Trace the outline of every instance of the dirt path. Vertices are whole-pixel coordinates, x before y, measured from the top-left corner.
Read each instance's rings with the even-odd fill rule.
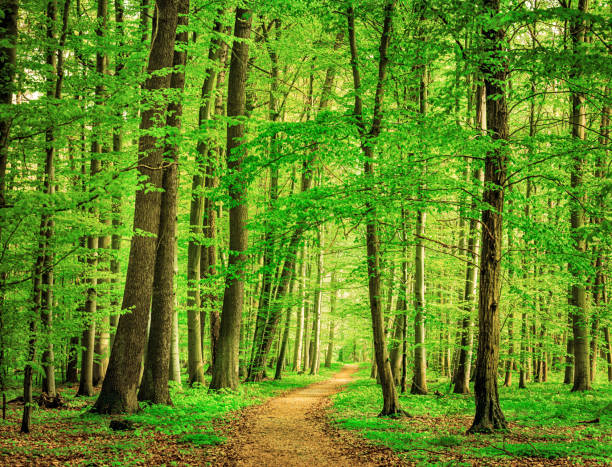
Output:
[[[220,447],[214,454],[213,465],[264,466],[321,466],[400,465],[397,459],[389,449],[370,445],[356,439],[345,432],[340,432],[329,425],[325,415],[325,408],[331,403],[329,396],[341,391],[343,386],[351,381],[351,376],[359,368],[355,365],[346,365],[342,370],[329,380],[298,389],[273,399],[262,405],[245,410],[229,435],[228,444]]]

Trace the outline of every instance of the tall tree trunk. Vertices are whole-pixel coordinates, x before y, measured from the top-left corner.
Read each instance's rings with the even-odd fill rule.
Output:
[[[607,368],[608,378],[608,382],[612,382],[612,342],[610,336],[610,331],[608,325],[604,329],[604,334],[606,350]]]
[[[318,375],[320,364],[321,330],[322,298],[323,272],[323,226],[320,226],[317,232],[318,241],[317,268],[317,273],[316,286],[314,298],[313,340],[313,352],[311,358],[310,375]]]
[[[279,381],[282,377],[282,373],[285,367],[286,358],[289,336],[291,317],[293,307],[289,307],[286,312],[286,316],[283,334],[282,336],[280,348],[278,356],[276,363],[275,375],[274,379]],[[295,288],[295,283],[297,279],[294,274],[292,281],[291,290],[293,292]]]
[[[415,333],[414,364],[414,371],[411,389],[412,394],[428,394],[426,374],[427,363],[426,359],[425,336],[425,250],[423,237],[424,233],[426,215],[424,211],[417,211],[416,232],[417,241],[415,249],[415,311],[414,329]]]
[[[248,188],[246,180],[240,179],[246,150],[241,145],[244,132],[244,123],[230,122],[227,127],[227,160],[228,168],[236,178],[230,183],[229,194],[232,200],[229,217],[230,231],[229,248],[232,253],[228,259],[228,272],[225,285],[218,348],[210,386],[211,391],[226,388],[235,389],[239,383],[239,344],[244,296],[244,280],[247,243],[248,243],[246,225],[248,214],[248,207],[246,197]],[[251,31],[252,11],[237,7],[234,31],[234,36],[239,40],[233,43],[228,83],[228,95],[227,114],[229,118],[245,116],[245,98],[246,76],[249,48],[248,41]]]
[[[335,318],[337,298],[337,286],[336,275],[335,271],[332,271],[330,281],[331,294],[330,299],[329,325],[328,344],[324,366],[326,368],[330,368],[333,360],[333,353],[335,334],[336,323]]]
[[[40,234],[44,244],[42,256],[42,271],[41,318],[47,342],[42,355],[42,364],[44,371],[42,390],[52,397],[56,395],[54,354],[52,338],[54,271],[54,256],[50,245],[54,232],[54,221],[52,213],[44,213],[41,217],[41,227]],[[57,51],[49,49],[47,57],[47,64],[51,66],[53,75],[49,78],[47,96],[59,101],[62,96],[64,57],[63,49],[66,41],[70,6],[70,1],[66,0],[63,8],[61,33]],[[47,130],[45,135],[46,151],[44,186],[45,193],[51,198],[55,193],[55,136],[53,128]],[[57,4],[54,0],[49,4],[48,17],[50,22],[47,36],[52,40],[55,35],[54,31],[57,12]]]
[[[99,396],[92,410],[101,413],[134,412],[138,407],[137,394],[142,358],[145,346],[146,331],[152,293],[154,270],[160,219],[163,151],[163,147],[152,134],[148,133],[139,137],[139,157],[138,172],[157,190],[146,190],[144,186],[139,186],[136,194],[134,214],[134,234],[132,238],[123,298],[122,309],[129,310],[120,317],[105,379]],[[158,0],[153,23],[156,27],[147,68],[148,76],[144,89],[153,92],[167,89],[170,84],[170,74],[153,72],[172,67],[176,29],[178,17],[176,2],[166,0]],[[140,130],[148,130],[158,125],[159,118],[166,110],[166,106],[156,99],[152,100],[145,95]]]
[[[307,247],[306,245],[302,248],[301,252],[300,273],[298,278],[299,282],[298,294],[299,300],[297,315],[295,342],[293,365],[293,370],[297,372],[301,370],[302,359],[304,344],[304,330],[305,320],[306,298],[306,274],[307,252]]]
[[[3,15],[0,19],[0,42],[4,45],[0,46],[0,105],[11,106],[14,92],[14,82],[16,63],[16,47],[18,32],[18,0],[2,0],[0,5]],[[12,121],[10,117],[0,119],[0,211],[6,207],[6,172],[8,160],[9,138]],[[3,271],[0,275],[0,368],[4,367],[5,344],[4,340],[5,312],[5,285],[7,274]],[[0,391],[4,396],[5,382],[4,372],[0,370]],[[0,241],[5,242],[3,237],[2,226],[0,226]]]
[[[111,246],[112,252],[110,262],[111,281],[110,318],[111,335],[110,340],[110,348],[112,348],[114,341],[115,333],[119,318],[119,296],[115,292],[119,286],[119,278],[120,270],[119,253],[121,249],[122,236],[119,230],[123,224],[121,217],[122,198],[120,194],[114,194],[111,199],[112,225]],[[119,51],[124,47],[124,9],[123,0],[115,0],[114,4],[115,8],[115,24],[117,31]],[[113,128],[112,143],[112,149],[114,154],[120,154],[123,150],[123,115],[125,109],[119,109],[116,118],[121,121]],[[115,77],[120,76],[124,67],[125,57],[119,52],[114,60],[116,60],[114,73]]]
[[[98,334],[94,336],[94,347],[92,355],[97,355],[97,359],[92,362],[92,383],[94,387],[102,383],[108,363],[108,349],[110,338],[110,320],[108,310],[104,311],[101,298],[103,284],[107,282],[106,274],[101,274],[99,278],[97,273],[91,280],[91,300],[88,296],[89,309],[86,310],[90,316],[101,316],[95,330]],[[100,129],[97,119],[92,125],[92,150],[91,173],[92,177],[101,171],[102,165],[100,154],[107,151],[106,143]],[[94,100],[96,105],[102,105],[105,98],[105,90],[103,82],[106,72],[107,56],[100,51],[96,52],[96,73],[98,81],[95,90]],[[91,248],[92,264],[97,270],[99,264],[104,261],[101,252],[109,250],[111,239],[107,234],[94,239],[90,237],[88,241],[88,247]],[[103,41],[106,34],[108,13],[108,0],[97,0],[97,20],[96,35],[99,41]],[[110,224],[111,220],[108,216],[101,216],[102,224]]]
[[[198,165],[192,181],[192,189],[190,209],[190,239],[188,245],[187,276],[188,283],[187,302],[188,326],[188,367],[189,383],[204,383],[204,369],[202,349],[202,332],[203,324],[201,320],[202,298],[200,287],[200,279],[203,274],[202,267],[202,253],[207,254],[206,247],[201,245],[201,237],[203,233],[202,225],[204,213],[205,201],[203,194],[208,168],[215,164],[210,160],[214,151],[205,139],[198,141],[196,161]],[[199,108],[198,123],[200,127],[207,124],[210,119],[214,102],[214,86],[217,75],[216,67],[223,51],[222,40],[219,35],[223,28],[220,19],[217,19],[213,29],[213,37],[209,48],[208,59],[211,64],[208,68],[202,85],[201,96],[203,102]],[[218,11],[216,15],[221,15],[223,11]]]
[[[155,404],[171,404],[168,384],[169,376],[172,323],[175,314],[174,277],[174,267],[176,252],[177,207],[178,185],[178,144],[167,144],[164,152],[167,163],[163,170],[162,187],[164,191],[161,200],[160,219],[157,250],[155,262],[152,298],[150,330],[143,376],[138,396],[140,401],[149,401]],[[178,15],[177,28],[181,29],[176,35],[173,62],[174,71],[171,76],[170,88],[177,92],[176,98],[168,104],[168,112],[166,126],[180,132],[182,113],[182,96],[185,83],[185,73],[186,53],[184,49],[188,40],[187,28],[189,8],[189,0],[179,0],[177,10]]]
[[[499,404],[497,377],[499,358],[500,325],[499,320],[499,306],[501,287],[501,266],[503,229],[502,218],[507,170],[507,163],[505,143],[508,139],[508,114],[504,89],[507,77],[507,64],[503,56],[504,29],[484,29],[483,34],[485,52],[495,59],[479,64],[485,85],[487,130],[492,140],[499,142],[495,149],[488,151],[485,157],[485,171],[483,200],[485,207],[481,217],[482,227],[480,269],[479,310],[479,336],[474,388],[476,404],[476,411],[473,423],[468,432],[473,433],[506,429],[507,425]],[[491,15],[498,15],[500,11],[500,0],[485,0],[484,5]]]
[[[180,345],[180,336],[178,318],[178,307],[177,290],[176,283],[173,294],[174,309],[172,320],[170,352],[170,357],[169,380],[175,382],[180,388],[181,384],[181,373],[180,350],[179,343]],[[174,271],[174,277],[178,277],[178,249],[175,244]]]
[[[574,382],[572,391],[583,391],[591,389],[589,372],[588,321],[586,298],[586,291],[584,283],[584,271],[580,270],[579,261],[572,261],[569,266],[574,282],[572,286],[572,312],[574,341]],[[571,178],[571,186],[574,193],[570,202],[571,226],[575,250],[579,257],[584,257],[586,250],[586,240],[583,232],[585,225],[585,212],[584,203],[586,199],[583,185],[584,161],[584,152],[578,149],[574,151]],[[574,60],[570,73],[570,82],[580,78],[582,58],[579,58],[586,40],[586,14],[588,10],[588,0],[578,0],[578,15],[571,20],[570,33],[572,40]],[[581,142],[585,140],[586,117],[585,98],[584,93],[579,89],[571,84],[571,109],[570,113],[571,135],[574,140]]]
[[[380,415],[385,416],[396,416],[402,413],[387,353],[385,338],[384,319],[381,300],[380,248],[378,236],[378,221],[376,209],[368,199],[365,204],[366,214],[366,244],[369,300],[376,360],[383,396],[383,408]],[[369,132],[365,126],[363,112],[363,103],[361,95],[361,81],[356,41],[355,17],[352,5],[347,8],[348,29],[355,104],[353,114],[355,118],[361,141],[361,149],[366,161],[364,165],[364,175],[369,180],[374,179],[374,146],[381,129],[384,89],[388,58],[387,53],[391,35],[392,19],[395,6],[395,0],[385,2],[383,28],[381,36],[377,86],[374,101],[373,119]]]

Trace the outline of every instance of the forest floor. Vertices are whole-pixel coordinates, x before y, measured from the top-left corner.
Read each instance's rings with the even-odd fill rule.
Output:
[[[466,435],[474,414],[474,396],[453,394],[448,379],[432,373],[428,377],[429,394],[424,396],[407,394],[400,395],[400,405],[410,415],[400,419],[381,418],[377,416],[382,404],[381,389],[370,376],[370,366],[363,366],[344,391],[333,396],[333,404],[330,414],[336,426],[347,430],[369,442],[390,448],[407,463],[414,465],[492,466],[497,465],[527,466],[612,465],[612,384],[605,382],[596,383],[593,390],[585,393],[570,393],[569,386],[557,381],[558,375],[551,375],[551,381],[546,383],[529,382],[527,389],[517,389],[515,380],[510,388],[500,387],[500,403],[509,425],[508,432],[491,435]]]
[[[333,364],[332,368],[322,368],[319,376],[299,375],[289,372],[279,381],[243,384],[238,391],[208,393],[205,386],[172,388],[173,406],[146,406],[138,413],[126,418],[135,425],[130,431],[112,431],[108,424],[115,418],[88,413],[96,397],[74,398],[75,387],[61,388],[68,405],[61,409],[35,409],[33,416],[33,431],[27,435],[18,433],[23,404],[9,403],[6,421],[0,419],[0,466],[41,465],[121,466],[136,465],[251,465],[255,466],[442,465],[478,466],[483,465],[612,465],[612,385],[606,383],[585,394],[570,393],[568,387],[557,382],[530,384],[527,390],[500,388],[501,404],[510,426],[508,433],[483,436],[465,434],[474,414],[473,395],[451,395],[448,381],[431,374],[428,396],[401,395],[401,405],[411,416],[399,419],[377,418],[382,403],[380,389],[370,377],[367,366]]]
[[[370,444],[330,425],[327,415],[327,410],[331,403],[330,396],[341,391],[346,384],[352,381],[352,375],[359,369],[358,365],[346,365],[341,371],[328,380],[292,391],[280,397],[274,398],[262,405],[250,407],[244,410],[241,417],[229,426],[229,443],[220,446],[215,450],[211,459],[213,465],[260,466],[357,466],[404,465],[392,451],[384,446]]]
[[[126,417],[102,416],[88,412],[97,397],[75,397],[77,386],[61,386],[60,391],[67,404],[60,409],[44,409],[36,407],[33,413],[32,432],[26,435],[19,432],[23,404],[19,402],[9,403],[6,420],[0,419],[0,466],[39,466],[66,465],[97,466],[164,465],[170,466],[201,465],[211,465],[210,454],[211,447],[225,442],[224,434],[246,407],[261,404],[286,392],[328,379],[343,366],[335,363],[331,368],[321,368],[320,375],[314,376],[287,372],[281,381],[266,380],[260,383],[242,384],[238,390],[218,393],[209,393],[205,384],[192,387],[171,387],[173,406],[144,405],[139,413]],[[114,431],[109,427],[110,421],[117,418],[125,418],[134,424],[133,430]],[[19,395],[15,387],[14,396]]]

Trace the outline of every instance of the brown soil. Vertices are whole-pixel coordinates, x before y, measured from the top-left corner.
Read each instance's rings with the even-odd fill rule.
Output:
[[[356,365],[346,365],[342,370],[329,380],[292,391],[282,396],[273,399],[262,405],[248,408],[230,428],[229,442],[210,453],[212,465],[263,466],[350,466],[404,465],[388,448],[370,445],[348,434],[337,430],[328,423],[326,409],[331,403],[330,396],[342,390],[344,385],[351,381],[351,375],[359,369]]]

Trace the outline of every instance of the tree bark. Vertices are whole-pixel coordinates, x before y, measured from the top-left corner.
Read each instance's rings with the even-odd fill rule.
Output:
[[[320,364],[321,330],[322,298],[323,270],[323,227],[319,226],[317,233],[318,240],[317,269],[317,275],[314,299],[313,339],[313,351],[311,358],[310,375],[318,375]]]
[[[155,190],[146,190],[146,186],[139,186],[136,193],[134,213],[134,232],[131,243],[122,307],[126,312],[120,317],[105,379],[99,396],[92,410],[101,413],[135,412],[138,408],[137,394],[142,358],[144,352],[147,323],[151,301],[154,271],[160,216],[163,149],[158,143],[157,138],[149,132],[139,137],[139,158],[138,171]],[[153,72],[172,67],[177,19],[177,3],[173,0],[158,0],[153,23],[156,27],[147,69],[149,75],[145,83],[145,89],[152,92],[167,89],[170,83],[170,75]],[[155,127],[159,118],[166,110],[166,106],[157,100],[152,100],[145,94],[140,130],[146,131]]]
[[[300,273],[298,278],[299,282],[298,296],[300,301],[298,308],[295,342],[293,365],[293,370],[297,372],[301,371],[302,358],[304,343],[304,328],[305,320],[306,298],[306,274],[307,252],[307,246],[305,245],[301,252]]]
[[[572,316],[574,351],[574,383],[571,391],[585,391],[591,389],[589,372],[588,321],[584,272],[576,262],[572,261],[569,266],[573,277],[572,292]],[[586,200],[583,185],[583,177],[585,161],[583,151],[577,150],[572,158],[573,164],[571,176],[571,186],[574,192],[570,204],[571,225],[574,247],[578,256],[583,258],[586,253],[586,240],[583,232],[585,225],[585,211],[584,204]],[[571,135],[574,140],[580,142],[585,140],[586,117],[585,98],[583,91],[571,87],[571,106],[570,113]],[[570,32],[573,47],[574,63],[570,71],[570,82],[580,78],[581,73],[580,65],[582,61],[579,57],[586,39],[586,20],[582,17],[576,17],[571,21]],[[588,0],[578,0],[578,12],[582,16],[588,12]]]
[[[328,344],[324,366],[326,368],[330,368],[332,364],[333,358],[333,354],[336,324],[335,320],[335,316],[337,300],[337,286],[336,275],[335,271],[332,271],[330,281],[331,294],[330,299],[329,325]]]
[[[202,328],[201,311],[203,303],[200,287],[200,279],[203,274],[202,267],[202,255],[207,253],[207,247],[200,244],[203,233],[202,223],[204,214],[205,200],[203,193],[208,169],[214,162],[209,161],[213,154],[213,150],[205,139],[198,141],[196,161],[198,166],[192,180],[192,190],[190,208],[190,239],[188,245],[187,276],[188,284],[187,302],[188,326],[188,367],[189,383],[204,383],[204,370],[202,346]],[[216,67],[220,59],[223,49],[222,40],[219,35],[223,28],[219,18],[215,23],[213,30],[213,38],[209,47],[208,58],[211,64],[208,68],[202,85],[201,96],[203,102],[199,108],[198,123],[201,128],[210,120],[214,101],[215,80],[217,75]],[[216,15],[221,15],[223,11],[218,11]]]
[[[477,360],[474,386],[476,405],[476,411],[473,423],[468,432],[473,433],[491,432],[506,429],[507,425],[499,403],[497,376],[499,357],[500,326],[499,319],[499,306],[501,287],[501,266],[503,229],[502,218],[507,168],[506,148],[503,146],[508,139],[508,114],[504,87],[507,77],[507,64],[502,54],[503,50],[504,29],[484,29],[483,34],[485,52],[496,59],[479,64],[485,86],[487,131],[492,139],[499,143],[494,149],[488,151],[485,158],[483,202],[486,206],[481,217],[482,227],[480,269],[479,310],[479,330]],[[500,0],[485,0],[484,5],[492,16],[500,13]]]
[[[241,146],[244,133],[244,122],[229,121],[227,128],[227,160],[228,168],[233,175],[229,188],[229,194],[232,200],[229,216],[230,232],[229,245],[228,272],[225,285],[218,348],[210,386],[211,391],[226,388],[235,389],[239,383],[239,344],[244,296],[244,280],[247,244],[248,244],[246,225],[248,216],[247,193],[248,188],[247,181],[241,178],[246,149]],[[228,83],[228,95],[227,114],[229,118],[245,116],[245,97],[246,77],[249,48],[248,41],[251,31],[252,11],[237,7],[234,31],[234,36],[239,40],[233,43]]]
[[[166,144],[164,153],[166,161],[163,170],[162,187],[164,191],[161,198],[160,219],[157,250],[155,262],[149,337],[143,376],[138,396],[139,401],[147,401],[157,404],[171,404],[168,384],[169,376],[172,323],[175,314],[174,279],[174,266],[176,251],[177,207],[178,185],[178,144]],[[178,0],[177,11],[178,15],[177,28],[181,29],[176,35],[173,62],[174,71],[171,76],[170,88],[177,92],[176,98],[168,104],[168,115],[166,121],[166,126],[180,132],[182,113],[182,96],[185,83],[185,73],[186,53],[184,49],[188,40],[187,26],[189,9],[189,0]]]
[[[369,299],[376,361],[380,378],[383,395],[383,407],[380,416],[396,416],[403,413],[399,405],[399,399],[395,386],[387,353],[385,338],[384,319],[381,300],[380,248],[378,236],[377,217],[375,206],[368,200],[365,205],[366,213],[366,244]],[[353,114],[355,118],[361,141],[361,149],[365,157],[364,174],[368,180],[372,180],[374,175],[374,146],[381,129],[384,88],[388,58],[387,53],[391,35],[392,19],[395,6],[395,0],[385,2],[384,13],[384,19],[379,50],[378,78],[374,100],[373,120],[369,132],[365,126],[363,112],[363,103],[361,95],[361,79],[359,69],[355,29],[355,17],[353,7],[349,6],[347,10],[348,30],[355,104]]]

